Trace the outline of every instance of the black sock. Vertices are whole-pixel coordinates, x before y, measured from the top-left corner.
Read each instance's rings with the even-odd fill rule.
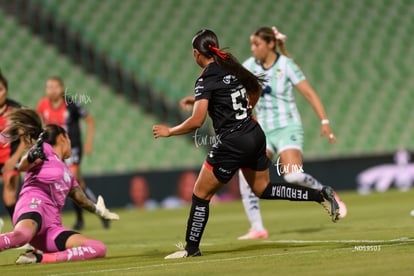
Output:
[[[208,220],[209,214],[209,200],[204,200],[199,198],[193,194],[192,199],[192,203],[189,218],[187,223],[186,240],[186,245],[185,249],[188,251],[189,255],[196,253],[199,249],[199,245],[206,225]]]
[[[73,203],[73,207],[76,215],[76,221],[79,222],[83,222],[83,215],[82,208],[78,206],[75,202],[71,202]]]
[[[16,204],[14,204],[10,206],[5,206],[6,209],[9,214],[10,218],[13,219],[13,216]]]
[[[269,183],[260,197],[262,199],[281,199],[295,201],[315,201],[320,203],[324,200],[322,195],[320,191],[314,189],[292,184],[284,183],[283,184],[279,183]]]

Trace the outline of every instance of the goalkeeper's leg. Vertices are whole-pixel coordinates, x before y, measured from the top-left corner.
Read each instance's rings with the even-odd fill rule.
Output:
[[[31,250],[20,255],[16,261],[17,264],[40,263],[38,262],[44,263],[57,262],[74,261],[92,259],[105,257],[106,253],[106,245],[100,241],[92,239],[80,234],[70,231],[64,231],[58,235],[54,242],[58,250],[54,252],[43,253],[37,250]]]
[[[66,249],[62,251],[51,253],[46,253],[42,254],[42,258],[41,262],[45,263],[48,262],[55,262],[72,261],[92,259],[105,257],[106,253],[106,248],[105,244],[97,240],[88,239],[79,246],[78,243],[74,243]],[[84,239],[85,237],[81,235],[78,235],[83,237]]]

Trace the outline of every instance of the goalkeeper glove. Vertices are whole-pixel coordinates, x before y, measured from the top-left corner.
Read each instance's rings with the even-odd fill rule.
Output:
[[[29,163],[33,163],[35,160],[40,159],[45,161],[49,160],[48,159],[44,153],[43,148],[43,142],[42,135],[40,135],[40,136],[36,142],[35,146],[28,151],[27,159]]]
[[[95,213],[101,217],[105,219],[114,220],[119,220],[119,215],[115,213],[110,212],[106,207],[104,201],[103,197],[100,195],[99,194],[97,201],[97,202],[95,205],[96,208]]]

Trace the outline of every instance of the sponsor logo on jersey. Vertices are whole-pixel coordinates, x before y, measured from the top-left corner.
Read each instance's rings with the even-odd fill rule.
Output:
[[[40,199],[32,198],[32,200],[29,206],[29,208],[34,209],[38,208],[38,206],[41,202],[41,201]]]
[[[70,180],[71,180],[69,171],[66,169],[64,171],[64,181],[66,182],[70,182]]]
[[[227,170],[221,167],[219,167],[218,170],[223,173],[230,175],[231,173],[231,171],[229,170]]]
[[[201,95],[202,94],[199,90],[205,89],[203,88],[205,87],[201,85],[197,85],[194,89],[195,91],[195,95],[196,97]]]
[[[223,77],[223,82],[228,85],[229,84],[233,81],[237,80],[237,78],[233,75],[227,75]]]
[[[281,69],[277,69],[276,72],[276,78],[277,78],[279,79],[283,77],[283,71],[282,73]]]

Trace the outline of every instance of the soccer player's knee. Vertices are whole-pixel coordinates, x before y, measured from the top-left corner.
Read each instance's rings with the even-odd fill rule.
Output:
[[[260,197],[263,193],[266,187],[267,186],[260,186],[259,188],[259,185],[254,185],[256,186],[251,187],[252,191],[255,196]]]

